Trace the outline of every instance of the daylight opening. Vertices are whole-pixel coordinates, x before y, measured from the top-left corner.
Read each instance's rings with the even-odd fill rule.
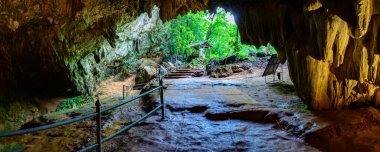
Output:
[[[165,53],[165,61],[169,61],[175,63],[179,62],[185,64],[198,65],[207,64],[211,59],[220,60],[229,56],[236,56],[237,60],[246,61],[255,61],[257,56],[262,57],[269,56],[273,54],[277,54],[277,50],[269,44],[262,44],[261,46],[247,45],[241,43],[241,38],[233,14],[224,10],[223,8],[219,8],[213,13],[208,11],[190,12],[182,16],[180,16],[166,23],[165,26],[170,36],[167,42],[167,50]]]

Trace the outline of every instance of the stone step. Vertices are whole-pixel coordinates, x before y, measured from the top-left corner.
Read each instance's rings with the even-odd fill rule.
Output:
[[[194,70],[190,69],[176,69],[175,71],[188,72],[192,72]]]
[[[183,71],[173,71],[170,73],[183,73],[188,74],[186,73],[191,73],[191,74],[195,72],[191,71],[187,71],[189,72]]]
[[[186,78],[190,78],[193,76],[165,76],[165,79],[173,79]]]
[[[166,75],[170,76],[191,76],[194,74],[192,73],[170,73]]]

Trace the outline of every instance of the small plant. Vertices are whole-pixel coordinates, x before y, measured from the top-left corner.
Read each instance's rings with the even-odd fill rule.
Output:
[[[79,96],[69,99],[67,99],[62,102],[61,102],[56,111],[58,112],[61,111],[69,109],[74,109],[79,107],[85,104],[93,101],[93,97],[91,96]]]
[[[238,56],[239,59],[244,60],[246,57],[246,55],[242,53],[239,53]]]
[[[135,73],[138,65],[137,53],[136,53],[133,51],[132,51],[128,54],[128,58],[127,58],[123,61],[123,65],[124,73],[129,75],[130,74]]]
[[[198,59],[193,59],[190,63],[186,63],[186,65],[189,65],[193,67],[200,68],[198,67],[203,67],[208,64],[208,63],[210,59],[204,58],[196,58]]]
[[[256,58],[252,56],[253,57],[250,57],[247,59],[251,62],[255,62],[256,60]]]

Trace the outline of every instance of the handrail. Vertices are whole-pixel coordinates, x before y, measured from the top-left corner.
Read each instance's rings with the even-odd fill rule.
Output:
[[[39,131],[48,129],[53,128],[64,125],[69,124],[82,120],[92,117],[96,116],[98,114],[96,113],[92,113],[82,116],[71,119],[66,120],[51,124],[37,127],[33,128],[26,129],[13,131],[4,132],[0,132],[0,137],[5,137],[14,136],[18,135],[31,133]]]
[[[161,109],[162,119],[164,119],[164,112],[165,104],[164,106],[163,87],[163,76],[159,76],[159,86],[155,88],[141,94],[137,96],[123,101],[117,104],[102,110],[101,105],[99,99],[95,102],[96,108],[96,113],[91,113],[71,119],[66,120],[62,121],[52,124],[21,130],[12,131],[4,132],[0,132],[0,137],[6,137],[24,134],[31,133],[52,128],[72,123],[92,117],[97,116],[96,121],[97,133],[96,131],[97,139],[97,143],[91,145],[84,148],[78,151],[84,152],[82,151],[87,151],[96,147],[98,152],[102,152],[102,143],[110,140],[119,134],[128,130],[146,119],[155,112]],[[114,109],[131,102],[159,89],[160,91],[160,102],[161,104],[143,116],[121,129],[109,136],[101,140],[101,115],[105,112]],[[124,91],[124,85],[123,87],[123,93]],[[161,73],[161,69],[159,72]]]
[[[31,133],[48,129],[64,125],[69,124],[86,119],[97,115],[97,113],[91,113],[89,114],[71,119],[66,120],[51,124],[28,129],[18,130],[6,132],[0,132],[0,137],[6,137],[19,135],[24,134]],[[161,88],[161,86],[159,86],[149,91],[139,95],[139,96],[134,97],[117,104],[107,108],[101,111],[101,113],[114,109],[128,103],[133,101],[144,96],[157,90]]]
[[[125,131],[129,130],[131,128],[147,118],[155,112],[161,108],[162,108],[162,105],[160,105],[142,117],[133,122],[127,126],[121,129],[109,136],[101,140],[102,143],[106,142],[110,140],[119,134],[124,132]],[[92,149],[98,146],[100,144],[96,143],[79,150],[78,152],[84,152]]]
[[[143,87],[149,83],[142,83],[140,84],[136,84],[131,87],[129,85],[129,88],[135,89],[135,87],[140,88],[138,87]],[[123,98],[122,98],[124,101],[125,97],[126,89],[128,86],[127,85],[123,85],[123,90],[122,94]]]
[[[161,88],[163,86],[159,86],[153,89],[151,89],[151,90],[139,95],[139,96],[134,97],[126,100],[122,102],[107,108],[103,110],[102,111],[103,114],[105,111],[108,111],[116,108],[128,103],[133,101],[139,98],[141,98],[141,97],[153,92]]]

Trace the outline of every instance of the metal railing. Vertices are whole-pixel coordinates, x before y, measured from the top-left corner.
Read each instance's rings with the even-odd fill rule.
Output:
[[[78,151],[82,152],[90,150],[96,147],[98,152],[102,152],[102,143],[106,142],[110,140],[116,136],[128,130],[146,119],[161,108],[162,118],[163,120],[165,116],[164,108],[165,108],[164,102],[163,91],[163,77],[159,75],[159,86],[155,88],[143,93],[138,96],[125,100],[115,105],[102,109],[99,99],[95,102],[96,108],[96,112],[87,114],[86,115],[62,121],[52,124],[37,127],[33,128],[14,131],[4,132],[0,132],[0,137],[6,137],[19,135],[31,133],[52,128],[58,127],[64,125],[70,124],[76,122],[89,118],[96,116],[96,130],[97,142]],[[102,139],[102,133],[101,126],[102,122],[101,117],[104,112],[117,108],[133,101],[149,94],[159,89],[160,97],[160,105],[155,108],[143,116],[136,120],[132,122],[128,125],[109,136]],[[124,85],[123,87],[123,93],[124,91]]]
[[[127,91],[134,90],[141,90],[149,83],[144,83],[140,84],[136,84],[132,86],[124,85],[123,86],[122,99],[124,100],[126,96]]]

